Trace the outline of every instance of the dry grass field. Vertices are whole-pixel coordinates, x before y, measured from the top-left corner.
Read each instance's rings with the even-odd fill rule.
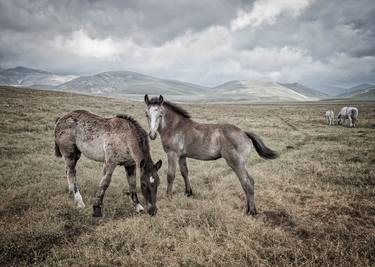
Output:
[[[166,197],[166,157],[161,147],[160,139],[151,142],[153,160],[163,159],[163,165],[159,173],[162,179],[158,197],[158,214],[154,217],[135,213],[126,194],[128,187],[124,169],[120,166],[116,170],[104,202],[105,219],[92,222],[92,199],[100,181],[102,165],[82,157],[77,166],[77,178],[87,208],[80,210],[74,207],[72,198],[68,194],[63,159],[54,157],[54,122],[56,117],[76,109],[86,109],[103,116],[111,116],[121,113],[131,114],[145,127],[147,126],[142,103],[64,93],[0,87],[0,232],[0,266],[245,266],[375,266],[375,102],[370,102],[249,105],[181,105],[191,112],[194,119],[201,122],[229,122],[260,135],[266,144],[280,153],[280,157],[273,161],[260,159],[253,148],[248,166],[256,182],[256,203],[259,214],[254,217],[244,215],[244,194],[238,179],[222,159],[209,162],[188,160],[194,195],[191,199],[184,196],[184,184],[181,175],[177,172],[173,200]],[[358,128],[351,129],[340,126],[329,127],[324,123],[323,112],[332,108],[337,112],[339,108],[348,104],[356,105],[360,111]]]

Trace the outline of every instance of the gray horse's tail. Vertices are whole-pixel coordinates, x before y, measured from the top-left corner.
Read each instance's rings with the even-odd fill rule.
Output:
[[[274,151],[267,147],[260,138],[260,137],[253,133],[247,132],[246,133],[246,134],[251,140],[255,148],[255,149],[260,156],[265,159],[274,159],[278,157],[278,154]]]
[[[62,155],[58,145],[55,140],[55,156],[58,157],[62,157]],[[55,124],[57,123],[60,118],[61,117],[57,117],[55,120]]]

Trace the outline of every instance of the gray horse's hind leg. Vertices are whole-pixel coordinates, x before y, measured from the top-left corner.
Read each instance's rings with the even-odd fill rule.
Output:
[[[246,213],[252,215],[253,215],[257,214],[256,207],[255,208],[254,189],[254,181],[246,169],[245,165],[245,161],[239,154],[233,155],[234,154],[228,155],[225,154],[227,153],[223,153],[223,157],[224,157],[228,165],[231,167],[238,177],[240,181],[242,187],[245,192],[246,196]]]
[[[136,191],[136,165],[131,165],[133,166],[125,166],[126,173],[129,186],[130,196],[130,198],[133,204],[136,211],[136,212],[140,212],[144,210],[138,199],[138,197]]]
[[[188,171],[186,157],[180,157],[179,160],[179,166],[182,177],[183,176],[185,184],[185,193],[188,197],[193,195],[192,189],[191,187],[190,180],[188,176]]]
[[[96,195],[93,207],[93,217],[102,217],[102,208],[104,196],[107,189],[110,184],[112,176],[113,173],[116,167],[116,164],[110,162],[106,162],[103,172],[104,174],[99,185],[99,190]]]
[[[246,209],[246,213],[249,214],[253,215],[257,214],[256,207],[255,208],[254,189],[254,181],[253,179],[247,171],[245,167],[246,166],[242,166],[235,170],[234,170],[239,178],[240,180],[241,185],[244,190],[246,194],[247,202]]]
[[[74,198],[74,202],[77,207],[80,208],[84,208],[85,206],[82,197],[78,188],[76,177],[76,165],[79,159],[81,154],[79,150],[74,146],[73,146],[68,149],[66,149],[62,150],[62,154],[64,158],[66,165],[66,173],[68,184],[69,192],[73,194]]]

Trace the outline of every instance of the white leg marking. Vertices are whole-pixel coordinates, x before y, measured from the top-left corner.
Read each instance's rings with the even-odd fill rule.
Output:
[[[78,208],[84,208],[85,206],[84,202],[83,201],[82,197],[79,191],[77,191],[74,195],[74,200]]]
[[[138,213],[143,211],[144,209],[142,205],[138,203],[136,206],[136,212]]]
[[[74,184],[69,182],[69,181],[68,179],[68,184],[69,192],[72,192],[73,194],[74,190]]]

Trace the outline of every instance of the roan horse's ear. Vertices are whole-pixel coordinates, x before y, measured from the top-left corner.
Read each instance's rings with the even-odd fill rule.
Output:
[[[164,101],[163,97],[161,94],[159,97],[159,105],[162,105]]]
[[[145,93],[144,100],[147,106],[148,104],[149,106],[149,98],[147,94],[146,95]]]
[[[158,170],[161,168],[162,164],[162,160],[160,160],[154,165],[157,171]]]

